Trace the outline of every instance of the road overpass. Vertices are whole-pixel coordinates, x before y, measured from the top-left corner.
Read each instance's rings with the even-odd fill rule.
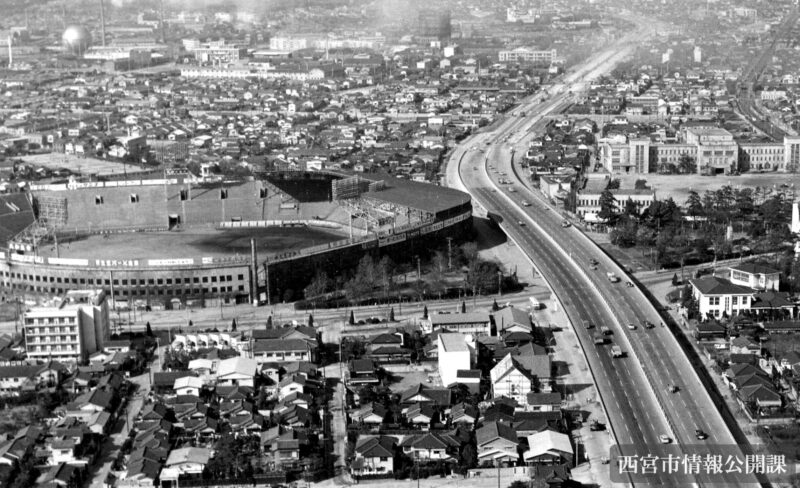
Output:
[[[562,219],[529,185],[519,169],[512,165],[514,143],[521,142],[542,117],[563,107],[568,95],[596,76],[608,72],[626,53],[627,47],[647,37],[649,30],[640,29],[620,40],[565,77],[550,89],[550,97],[534,96],[525,101],[518,110],[526,113],[526,118],[508,118],[492,131],[479,134],[468,140],[454,154],[448,169],[448,181],[469,191],[478,207],[497,216],[503,228],[538,267],[564,305],[572,324],[581,324],[585,320],[612,328],[614,342],[629,354],[627,358],[613,358],[609,346],[596,346],[593,341],[593,330],[575,327],[601,395],[617,443],[628,448],[626,455],[646,453],[660,442],[661,434],[673,438],[679,447],[699,443],[691,452],[715,454],[706,444],[737,444],[735,439],[709,393],[670,329],[662,326],[662,319],[640,289],[627,285],[624,272],[577,228],[561,226]],[[668,485],[707,484],[717,481],[701,473],[686,480],[663,475],[651,482]],[[756,478],[726,480],[726,485],[758,485]],[[606,272],[616,272],[624,281],[614,284],[607,279]],[[709,439],[699,442],[694,434],[697,428],[709,433]],[[591,269],[590,259],[598,260],[597,270]],[[500,185],[500,179],[513,180],[511,185]],[[670,385],[678,385],[678,392],[670,392]],[[656,324],[650,329],[643,326],[647,321]]]

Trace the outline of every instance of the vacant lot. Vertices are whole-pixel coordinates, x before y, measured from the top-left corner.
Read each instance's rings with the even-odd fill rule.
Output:
[[[665,199],[671,196],[677,204],[684,205],[690,191],[696,191],[701,195],[707,190],[714,191],[724,186],[729,185],[735,188],[742,187],[777,187],[782,184],[793,185],[800,190],[800,174],[768,173],[770,174],[744,174],[740,176],[722,176],[666,175],[653,174],[639,175],[614,175],[615,178],[620,178],[622,188],[633,188],[636,180],[641,179],[647,179],[648,185],[656,190],[656,196],[660,199]]]

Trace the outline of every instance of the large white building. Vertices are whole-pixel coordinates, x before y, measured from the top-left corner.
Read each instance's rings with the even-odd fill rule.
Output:
[[[457,382],[458,371],[471,369],[472,362],[474,351],[474,344],[472,336],[458,333],[443,333],[438,336],[437,343],[439,372],[443,385],[446,387]]]
[[[724,314],[731,318],[745,310],[750,310],[756,291],[748,287],[735,284],[728,280],[714,276],[704,276],[690,281],[695,299],[698,303],[699,312],[702,318],[708,317],[721,318]]]
[[[649,167],[650,157],[649,153],[650,147],[650,140],[646,138],[628,138],[626,142],[606,140],[601,141],[599,148],[602,166],[610,173],[618,173],[645,174],[649,173]]]
[[[610,190],[614,197],[615,207],[617,212],[621,212],[625,210],[627,202],[629,199],[635,204],[639,213],[640,213],[650,206],[656,199],[656,194],[654,189],[614,189]],[[578,192],[576,210],[578,215],[586,221],[596,221],[601,210],[600,201],[602,191],[595,190]]]
[[[549,64],[555,62],[557,59],[557,53],[556,49],[546,50],[536,50],[523,47],[519,47],[512,50],[504,51],[499,51],[499,61],[502,62],[534,63]]]
[[[308,40],[304,37],[276,36],[271,38],[269,42],[270,50],[283,51],[295,51],[305,49],[308,47]]]
[[[74,290],[68,292],[59,300],[50,305],[33,307],[24,313],[23,321],[24,325],[26,354],[29,358],[34,359],[83,362],[88,359],[89,355],[103,349],[103,345],[109,335],[109,311],[106,294],[103,290]]]

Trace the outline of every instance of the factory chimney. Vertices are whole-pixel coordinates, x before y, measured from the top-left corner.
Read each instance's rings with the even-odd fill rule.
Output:
[[[13,62],[12,43],[12,39],[10,34],[7,39],[8,45],[8,51],[9,63],[8,62],[9,69],[12,66]]]
[[[104,1],[100,0],[100,8],[101,30],[101,43],[102,47],[106,47],[106,24],[104,6]]]

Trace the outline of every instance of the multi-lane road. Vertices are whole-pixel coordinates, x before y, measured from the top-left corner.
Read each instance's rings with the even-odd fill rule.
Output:
[[[662,319],[638,287],[628,285],[623,271],[577,228],[561,226],[562,218],[532,190],[518,168],[512,167],[513,143],[523,141],[544,115],[555,112],[563,105],[568,94],[590,79],[611,69],[625,53],[625,47],[647,35],[645,31],[636,31],[573,72],[549,90],[550,98],[543,103],[536,96],[526,100],[518,110],[526,112],[526,118],[508,118],[493,131],[479,134],[467,141],[454,155],[447,175],[452,184],[463,185],[472,195],[477,205],[500,220],[504,229],[537,266],[562,301],[581,342],[602,398],[617,444],[630,446],[626,455],[644,455],[666,435],[679,446],[687,444],[733,444],[737,443],[708,392],[669,328],[661,326]],[[597,329],[586,329],[581,326],[584,320],[611,328],[613,343],[620,346],[628,355],[623,358],[612,358],[610,345],[594,345],[593,334]],[[663,475],[651,481],[683,487],[688,481]],[[690,483],[705,484],[714,481],[704,475],[691,477]],[[611,283],[605,275],[609,270],[624,278],[618,283]],[[696,428],[705,431],[710,437],[702,441],[696,439]],[[595,271],[590,264],[590,258],[600,262]],[[642,327],[647,321],[656,324],[655,329]],[[710,448],[691,451],[711,454]],[[755,478],[747,478],[748,483],[756,483]],[[677,391],[671,392],[671,385],[677,385]],[[500,184],[501,179],[513,183]]]

